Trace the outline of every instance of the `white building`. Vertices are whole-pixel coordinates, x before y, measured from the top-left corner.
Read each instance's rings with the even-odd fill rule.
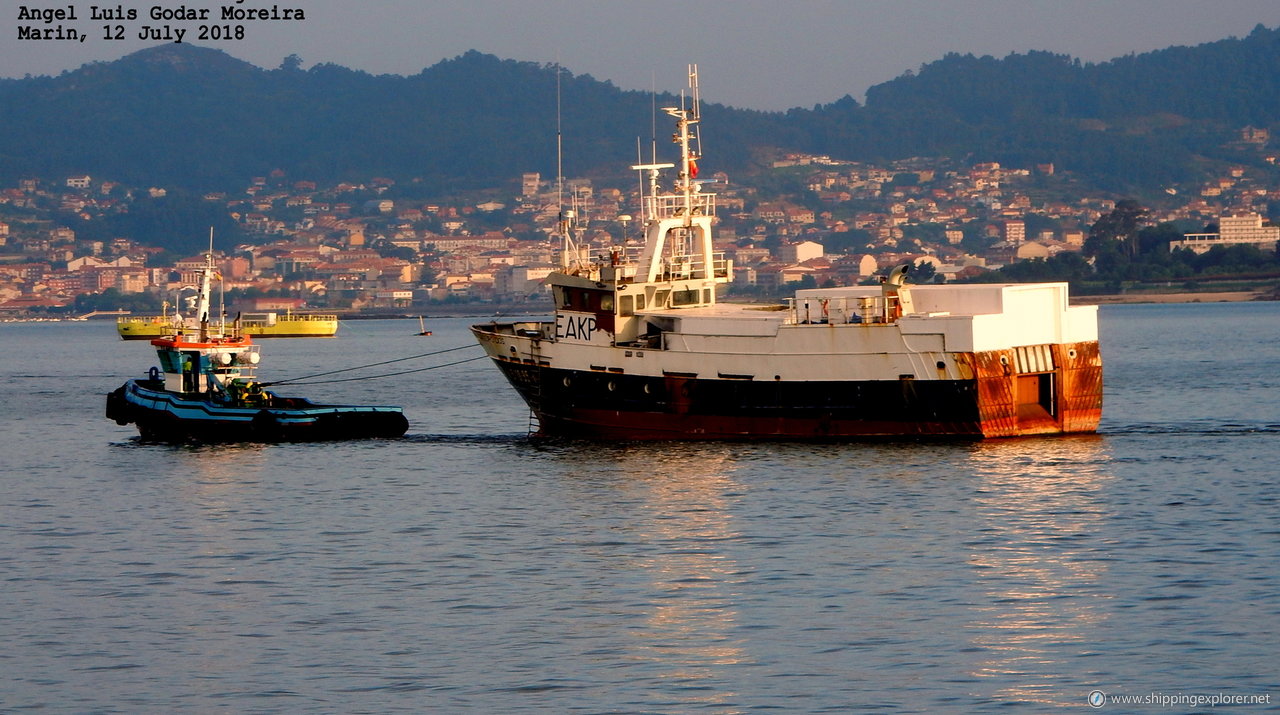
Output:
[[[824,249],[821,244],[811,241],[800,241],[802,242],[784,244],[779,248],[778,255],[780,261],[791,263],[799,263],[816,258],[824,257]]]
[[[540,174],[538,173],[526,173],[522,175],[522,197],[529,197],[535,196],[539,193],[542,184]]]
[[[1243,244],[1254,245],[1263,250],[1275,250],[1280,239],[1280,226],[1264,226],[1262,217],[1255,213],[1238,214],[1219,218],[1219,233],[1185,234],[1183,240],[1170,242],[1170,250],[1181,248],[1188,248],[1198,254],[1205,253],[1215,246],[1223,246]]]

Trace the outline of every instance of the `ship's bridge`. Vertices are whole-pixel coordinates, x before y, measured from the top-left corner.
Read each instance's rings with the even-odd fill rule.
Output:
[[[594,265],[599,266],[599,279],[608,282],[628,283],[635,282],[642,257],[643,246],[613,246],[606,250],[593,249],[590,255]],[[655,279],[659,281],[676,281],[708,278],[705,262],[699,254],[679,254],[663,258],[661,262],[661,269]],[[710,277],[724,283],[732,279],[732,261],[726,258],[723,252],[714,252],[712,256]]]

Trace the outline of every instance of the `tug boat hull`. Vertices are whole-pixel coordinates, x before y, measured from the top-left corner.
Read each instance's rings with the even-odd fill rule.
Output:
[[[187,397],[164,390],[161,380],[130,380],[107,396],[106,416],[121,425],[136,424],[143,441],[182,442],[254,442],[321,441],[370,438],[397,438],[407,432],[408,424],[399,407],[329,405],[313,403],[303,398],[274,398],[270,406],[246,407],[220,404],[213,400]]]

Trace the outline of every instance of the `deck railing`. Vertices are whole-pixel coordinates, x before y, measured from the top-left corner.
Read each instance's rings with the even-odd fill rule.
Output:
[[[647,216],[660,219],[685,217],[686,207],[685,196],[678,194],[664,194],[662,195],[645,197],[645,208]],[[712,216],[715,212],[715,194],[694,193],[691,197],[689,209],[691,215],[698,215]]]
[[[867,296],[828,298],[808,297],[787,299],[789,315],[785,321],[789,324],[887,324],[895,322],[900,315],[898,296],[885,296]]]

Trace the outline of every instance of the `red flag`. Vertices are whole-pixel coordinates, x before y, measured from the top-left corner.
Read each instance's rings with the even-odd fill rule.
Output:
[[[698,174],[698,168],[696,164],[696,159],[690,157],[689,164],[689,174],[691,178],[696,178]]]

